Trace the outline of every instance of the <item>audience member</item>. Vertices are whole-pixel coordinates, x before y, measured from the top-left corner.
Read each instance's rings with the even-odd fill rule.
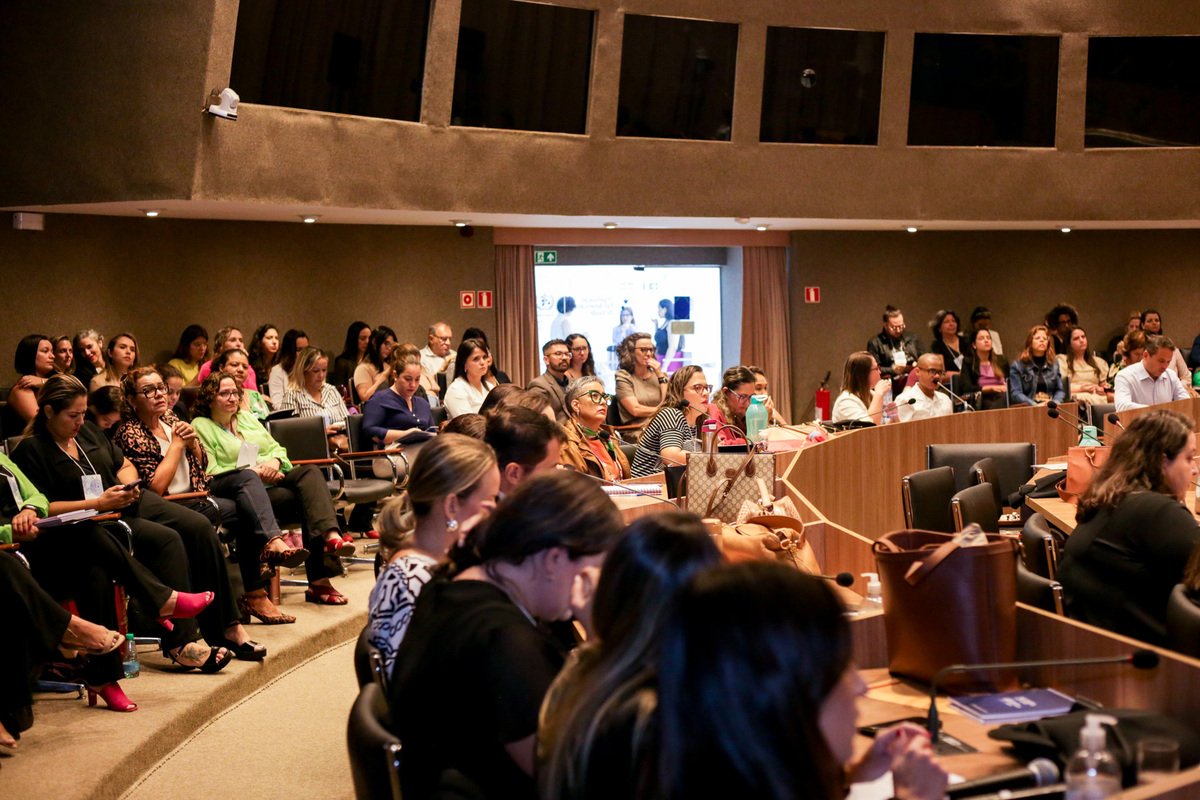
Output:
[[[977,306],[972,312],[970,319],[972,329],[976,331],[981,330],[988,330],[991,336],[992,352],[998,355],[1003,355],[1003,349],[999,333],[991,328],[991,323],[992,315],[990,309],[984,306]],[[967,338],[970,339],[969,333]]]
[[[459,346],[454,363],[454,371],[453,380],[447,388],[444,401],[449,419],[463,413],[477,413],[487,394],[497,385],[488,378],[489,357],[485,345],[481,341],[474,339],[465,339]]]
[[[353,383],[353,375],[358,365],[364,360],[372,329],[366,322],[354,321],[347,329],[342,351],[334,360],[331,370],[330,382],[347,398],[347,402],[352,405],[358,405],[363,401],[358,396]]]
[[[422,385],[425,389],[432,405],[438,405],[453,372],[454,362],[457,354],[452,348],[453,335],[451,327],[446,322],[437,322],[429,326],[427,333],[428,344],[420,351],[422,362]],[[444,385],[439,387],[439,375]]]
[[[972,357],[967,367],[962,373],[962,393],[966,395],[978,392],[980,396],[978,406],[980,410],[989,410],[1008,407],[1008,382],[1009,369],[1007,359],[995,349],[994,332],[986,327],[975,328],[971,342]]]
[[[942,356],[943,362],[947,369],[946,377],[952,377],[962,372],[969,364],[970,352],[965,339],[961,332],[961,324],[956,311],[944,309],[938,311],[929,325],[933,336],[930,352]]]
[[[208,349],[209,339],[207,330],[199,324],[190,324],[181,333],[172,358],[167,362],[183,376],[186,385],[193,386],[199,383],[199,372],[203,363],[208,359]]]
[[[1064,303],[1060,303],[1049,310],[1045,316],[1045,324],[1051,335],[1051,340],[1054,354],[1067,353],[1069,344],[1069,335],[1071,328],[1079,325],[1078,313],[1074,306]]]
[[[119,386],[125,373],[138,365],[139,356],[137,342],[131,333],[118,333],[107,344],[107,356],[103,370],[99,372],[92,378],[89,388],[92,392],[104,386]]]
[[[95,376],[103,372],[105,367],[103,346],[104,342],[103,336],[93,329],[85,329],[80,331],[73,337],[72,344],[74,353],[75,377],[87,388]]]
[[[222,372],[232,375],[244,387],[245,378],[252,369],[247,352],[239,348],[231,348],[225,350],[213,358],[211,362],[213,371],[218,373]],[[242,388],[241,408],[247,411],[260,421],[265,421],[271,412],[269,402],[258,390]]]
[[[593,597],[589,642],[575,651],[545,696],[538,728],[538,781],[542,797],[569,800],[646,797],[652,794],[656,734],[652,723],[656,682],[655,670],[664,622],[675,594],[700,570],[720,563],[721,555],[699,518],[692,513],[670,511],[637,519],[630,525],[605,560]]]
[[[566,420],[566,413],[564,407],[565,391],[569,381],[567,374],[572,362],[571,352],[565,340],[553,339],[544,344],[542,350],[546,369],[541,375],[531,381],[527,387],[527,391],[536,392],[546,396],[557,420],[560,424]]]
[[[841,605],[825,581],[777,563],[753,562],[706,570],[680,590],[663,629],[657,668],[658,684],[653,746],[658,757],[648,765],[609,763],[597,765],[617,773],[638,775],[640,766],[653,796],[671,800],[700,797],[843,798],[847,782],[873,780],[891,770],[895,796],[915,800],[941,800],[946,789],[947,775],[934,759],[927,731],[909,723],[880,732],[860,760],[854,760],[856,703],[867,688],[851,660],[851,634]]]
[[[842,390],[832,406],[831,422],[856,421],[881,425],[886,396],[893,386],[891,380],[882,377],[880,368],[873,356],[868,351],[859,351],[850,355],[845,362],[842,380]]]
[[[189,422],[191,417],[190,412],[183,401],[183,391],[185,383],[183,375],[173,366],[168,363],[156,366],[158,371],[167,389],[167,406],[178,419]]]
[[[510,377],[496,366],[492,349],[486,334],[481,328],[475,327],[468,327],[463,333],[463,339],[468,339],[473,338],[482,341],[488,354],[489,366],[489,374],[494,382],[498,385],[500,384],[511,383]]]
[[[485,415],[481,414],[462,414],[447,422],[442,429],[441,434],[451,433],[464,435],[481,441],[485,438],[487,423]]]
[[[1057,355],[1058,368],[1061,374],[1067,378],[1069,386],[1071,399],[1089,404],[1109,402],[1110,394],[1107,387],[1108,364],[1088,348],[1088,341],[1086,333],[1082,328],[1075,326],[1070,329],[1067,352]]]
[[[1140,363],[1145,350],[1146,338],[1145,334],[1139,328],[1130,331],[1123,337],[1118,349],[1121,354],[1116,362],[1110,366],[1108,374],[1108,384],[1115,386],[1115,377],[1120,371],[1129,366]]]
[[[662,471],[667,466],[686,465],[686,452],[690,450],[692,441],[697,437],[697,423],[706,416],[711,389],[700,366],[691,365],[680,368],[672,376],[665,399],[642,433],[632,463],[632,474],[636,478]]]
[[[952,414],[953,408],[950,396],[938,391],[941,377],[945,374],[941,355],[926,353],[918,358],[916,366],[917,381],[896,396],[897,414],[901,422],[947,415]]]
[[[102,431],[107,433],[119,422],[124,402],[124,394],[120,386],[104,386],[93,391],[88,394],[85,416],[86,420],[94,424]]]
[[[298,353],[292,370],[289,376],[288,388],[277,405],[280,410],[293,410],[298,417],[319,417],[323,419],[326,432],[331,448],[348,453],[350,448],[346,432],[346,422],[348,411],[340,391],[326,381],[328,369],[328,356],[318,348],[306,347]]]
[[[366,403],[378,390],[389,385],[393,380],[388,362],[397,342],[396,335],[390,327],[380,325],[372,331],[363,359],[355,369],[353,381],[356,394],[361,403]]]
[[[1153,335],[1164,336],[1161,314],[1156,309],[1147,309],[1141,314],[1142,330],[1148,337]],[[1184,387],[1191,387],[1191,372],[1187,365],[1185,358],[1177,347],[1172,352],[1171,369]]]
[[[615,386],[620,422],[623,426],[646,423],[652,418],[667,396],[668,379],[662,372],[660,363],[655,357],[655,345],[651,334],[636,332],[626,337],[621,343],[618,350],[620,367],[615,374]],[[630,430],[623,432],[625,440],[636,443],[640,437],[641,431]]]
[[[717,422],[718,426],[730,425],[736,427],[742,433],[726,428],[718,428],[718,439],[721,444],[745,444],[744,435],[746,431],[746,412],[754,393],[755,375],[744,365],[728,368],[723,374],[721,387],[717,390],[715,398],[707,407],[707,416]]]
[[[270,371],[279,359],[280,343],[280,336],[277,326],[269,322],[258,327],[254,332],[248,352],[249,363],[256,375],[267,375],[269,380]]]
[[[239,328],[232,326],[227,326],[218,330],[214,338],[212,352],[214,358],[227,350],[238,349],[245,353],[247,349],[242,332]],[[259,376],[249,367],[242,388],[256,391],[259,389],[258,382]],[[201,365],[196,378],[197,385],[203,382],[214,368],[211,360]],[[273,369],[271,375],[262,377],[264,381],[268,381],[277,371]],[[281,358],[285,352],[281,346]],[[268,385],[268,395],[272,391]]]
[[[379,446],[387,446],[410,437],[416,437],[433,428],[432,411],[427,401],[416,393],[420,390],[421,364],[419,356],[413,355],[397,356],[398,348],[391,357],[390,371],[394,379],[388,390],[376,392],[363,408],[363,431]]]
[[[286,331],[282,339],[277,360],[267,378],[267,395],[271,398],[281,398],[287,391],[288,376],[294,366],[296,354],[310,345],[309,336],[302,330],[292,328]]]
[[[1043,405],[1052,400],[1058,404],[1065,400],[1065,391],[1048,330],[1045,325],[1035,325],[1029,329],[1022,352],[1010,366],[1008,384],[1010,405]]]
[[[591,586],[607,549],[619,538],[623,524],[614,504],[594,481],[573,472],[556,470],[527,480],[502,501],[488,521],[470,533],[464,545],[454,550],[447,580],[436,580],[424,586],[397,656],[389,693],[395,730],[405,749],[401,778],[404,796],[431,797],[444,774],[453,770],[478,787],[482,796],[517,800],[537,797],[534,781],[535,738],[541,701],[565,661],[560,644],[537,623],[568,619],[584,594],[575,584]]]
[[[673,300],[665,298],[659,301],[654,339],[657,360],[663,367],[664,372],[669,375],[683,365],[684,357],[684,335],[672,331],[672,323],[675,319],[675,309]]]
[[[568,379],[573,380],[580,377],[596,375],[594,357],[588,340],[583,334],[573,333],[564,338],[571,355],[571,363],[567,370]]]
[[[618,445],[619,441],[605,422],[608,406],[612,399],[605,391],[601,380],[594,375],[578,377],[570,382],[565,395],[567,419],[562,426],[565,436],[558,462],[594,476],[612,481],[620,481],[629,478],[631,474],[629,461]]]
[[[492,512],[499,489],[499,476],[493,451],[481,441],[456,434],[444,434],[424,448],[414,461],[406,491],[384,504],[379,517],[380,553],[385,563],[370,594],[367,625],[371,642],[383,655],[385,675],[390,677],[396,652],[406,632],[418,594],[431,578],[436,564],[444,559],[449,548]]]
[[[1114,402],[1117,412],[1189,398],[1189,394],[1170,367],[1175,353],[1175,344],[1166,336],[1148,335],[1141,362],[1120,371],[1114,381]]]
[[[74,353],[70,337],[66,335],[59,335],[52,340],[54,348],[55,366],[58,372],[62,374],[72,374],[74,369]]]
[[[899,393],[905,386],[908,374],[913,369],[920,354],[919,346],[915,337],[906,331],[905,319],[901,310],[888,304],[882,315],[883,326],[882,331],[868,342],[866,349],[875,359],[883,376],[893,380],[893,393]]]
[[[748,365],[747,367],[755,376],[754,394],[767,397],[765,402],[770,423],[780,425],[788,425],[788,421],[779,413],[769,392],[769,383],[768,376],[762,368],[756,366]]]
[[[9,391],[4,411],[5,419],[4,429],[14,436],[36,415],[38,408],[37,393],[47,380],[57,372],[52,341],[47,335],[31,334],[22,338],[16,348],[13,365],[20,378]]]
[[[544,415],[518,405],[506,405],[495,409],[487,414],[484,440],[495,452],[501,477],[500,496],[506,496],[525,480],[541,472],[552,469],[558,464],[565,434],[562,428]]]
[[[1112,446],[1108,459],[1078,502],[1077,526],[1067,542],[1058,574],[1064,589],[1067,611],[1072,618],[1153,644],[1166,644],[1166,601],[1175,585],[1183,579],[1184,566],[1200,542],[1200,528],[1190,510],[1184,504],[1185,495],[1197,475],[1195,421],[1184,415],[1163,408],[1135,418]]]
[[[1136,310],[1130,313],[1127,319],[1127,323],[1123,332],[1114,337],[1109,343],[1107,353],[1108,359],[1110,363],[1115,363],[1120,361],[1123,354],[1121,344],[1126,334],[1136,330],[1141,331],[1141,312]]]

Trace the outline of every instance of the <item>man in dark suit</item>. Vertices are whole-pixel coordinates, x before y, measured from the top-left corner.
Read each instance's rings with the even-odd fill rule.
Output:
[[[553,339],[543,344],[543,356],[547,371],[529,383],[527,390],[539,392],[547,397],[559,423],[566,421],[565,407],[565,391],[568,381],[566,373],[571,363],[571,355],[567,343],[562,339]]]

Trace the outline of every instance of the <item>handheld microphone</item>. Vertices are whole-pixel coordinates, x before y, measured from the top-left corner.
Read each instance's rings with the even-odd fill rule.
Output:
[[[930,683],[930,703],[926,726],[935,744],[938,739],[939,723],[936,702],[938,682],[949,673],[960,672],[993,671],[1023,669],[1040,667],[1085,666],[1112,664],[1130,664],[1137,669],[1151,669],[1156,668],[1160,660],[1157,653],[1148,649],[1140,649],[1124,655],[1107,657],[1000,662],[988,664],[957,664],[947,666],[935,673]]]
[[[1122,423],[1119,417],[1116,413],[1109,413],[1106,418],[1107,422],[1114,425],[1119,429],[1123,431],[1125,430],[1125,426]]]
[[[949,384],[939,382],[938,387],[944,391],[954,400],[963,404],[965,410],[973,412],[977,410],[964,398],[954,393]]]
[[[1036,758],[1024,766],[974,780],[967,781],[947,787],[945,795],[952,800],[976,796],[986,793],[998,793],[1003,790],[1022,789],[1033,787],[1045,787],[1058,782],[1061,774],[1057,764],[1046,758]]]

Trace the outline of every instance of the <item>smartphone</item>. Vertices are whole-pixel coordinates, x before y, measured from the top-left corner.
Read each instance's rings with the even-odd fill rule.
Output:
[[[864,726],[857,728],[857,732],[862,735],[872,738],[881,730],[903,722],[911,722],[924,727],[927,722],[927,717],[923,716],[914,716],[901,719],[891,720],[885,722]]]
[[[129,491],[133,489],[138,487],[142,481],[138,478],[122,486],[121,489],[124,491]]]

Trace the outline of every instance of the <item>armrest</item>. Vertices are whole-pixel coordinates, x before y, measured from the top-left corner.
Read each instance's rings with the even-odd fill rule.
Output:
[[[334,458],[326,458],[324,459],[315,459],[291,460],[292,465],[310,465],[326,467],[327,466],[333,466],[338,463],[338,459]]]
[[[185,502],[195,500],[205,499],[209,496],[207,492],[190,492],[186,493],[181,493],[164,495],[163,499],[172,502]]]
[[[403,448],[394,448],[390,449],[385,449],[365,451],[345,452],[338,452],[339,459],[348,460],[382,457],[390,455],[398,455],[403,452]]]

